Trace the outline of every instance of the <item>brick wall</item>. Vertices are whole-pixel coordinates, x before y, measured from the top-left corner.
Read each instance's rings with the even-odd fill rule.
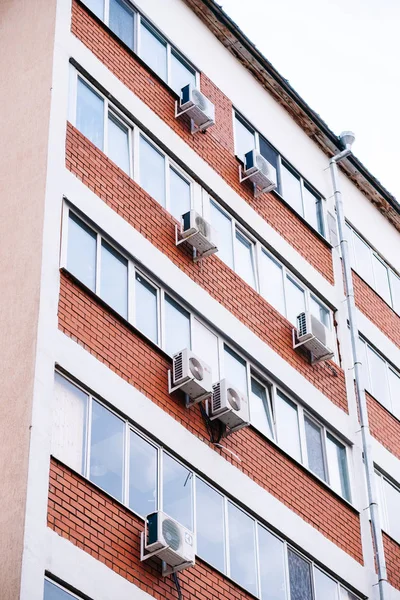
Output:
[[[68,123],[66,147],[66,166],[72,172],[99,197],[166,255],[183,271],[279,354],[339,407],[347,411],[347,403],[344,373],[335,363],[331,363],[337,376],[323,363],[311,367],[307,356],[294,351],[292,347],[292,325],[259,294],[215,255],[204,260],[201,266],[194,263],[190,252],[175,245],[175,219],[152,198],[134,181],[120,169],[75,128]]]
[[[366,395],[368,411],[371,435],[400,460],[400,421],[377,401],[377,400],[367,393]]]
[[[83,6],[74,0],[72,4],[72,21],[71,30],[95,55],[99,60],[162,119],[192,148],[223,177],[232,188],[244,199],[304,257],[326,278],[332,283],[334,282],[331,249],[322,241],[278,198],[273,194],[264,194],[255,200],[250,184],[244,185],[239,183],[238,174],[238,162],[234,155],[232,104],[229,100],[205,75],[201,73],[201,90],[216,106],[216,124],[203,135],[191,135],[189,123],[185,118],[177,120],[174,113],[175,107],[175,97],[136,57],[108,32],[106,28],[97,22]]]
[[[396,542],[389,536],[383,532],[383,539],[387,570],[388,580],[391,585],[396,589],[400,590],[400,545]]]
[[[376,325],[394,344],[400,347],[400,318],[390,306],[362,279],[353,270],[353,280],[356,304],[360,311],[366,315],[370,321]]]
[[[116,373],[144,394],[204,442],[208,443],[208,435],[200,415],[199,406],[189,410],[184,407],[183,396],[177,393],[172,396],[168,395],[167,372],[172,362],[158,349],[149,344],[121,319],[114,315],[92,294],[85,291],[62,272],[61,277],[59,312],[59,326],[62,331],[77,342]],[[247,428],[224,440],[224,446],[240,456],[241,462],[237,463],[233,457],[217,449],[225,459],[229,461],[340,547],[361,563],[362,557],[358,514],[299,465],[253,429]]]

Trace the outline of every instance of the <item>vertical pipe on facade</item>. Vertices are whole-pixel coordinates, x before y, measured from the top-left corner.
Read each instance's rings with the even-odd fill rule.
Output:
[[[343,202],[338,180],[338,170],[337,163],[349,155],[352,151],[348,148],[332,158],[329,163],[331,172],[337,216],[345,284],[351,343],[354,360],[354,368],[357,400],[358,404],[362,438],[362,444],[365,464],[368,498],[372,528],[372,532],[378,573],[379,596],[381,600],[389,600],[386,592],[387,584],[387,574],[381,526],[379,513],[371,444],[371,438],[365,392],[362,382],[360,353],[359,348],[359,333],[357,322],[353,283],[346,230]]]

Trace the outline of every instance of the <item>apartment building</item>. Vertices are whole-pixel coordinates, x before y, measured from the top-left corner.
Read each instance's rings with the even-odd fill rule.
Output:
[[[213,0],[23,0],[0,5],[3,118],[1,253],[1,366],[3,393],[1,405],[1,600],[97,600],[166,599],[357,600],[379,597],[357,400],[341,257],[329,160],[343,149],[341,142]],[[353,155],[346,156],[339,169],[354,287],[362,370],[372,440],[368,449],[373,461],[387,580],[382,582],[386,600],[400,600],[400,208],[395,199]],[[312,327],[313,354],[308,343],[299,346],[299,314],[307,331]]]

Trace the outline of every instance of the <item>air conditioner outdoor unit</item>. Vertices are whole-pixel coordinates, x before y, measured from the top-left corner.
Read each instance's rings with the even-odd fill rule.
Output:
[[[197,259],[206,257],[218,251],[216,243],[216,232],[204,218],[193,209],[182,215],[181,222],[181,229],[179,233],[176,228],[176,244],[178,245],[183,242],[186,242],[196,249],[197,253]]]
[[[156,556],[167,564],[167,569],[163,570],[163,575],[182,570],[195,564],[195,555],[196,547],[194,534],[162,511],[156,511],[147,516],[145,522],[145,529],[141,536],[141,561]]]
[[[188,84],[182,88],[179,102],[179,108],[176,107],[176,118],[186,114],[190,117],[192,126],[192,133],[196,133],[198,131],[204,131],[215,123],[215,108],[213,103],[203,94],[196,88],[190,84]]]
[[[248,179],[254,184],[256,197],[261,193],[268,192],[276,188],[277,184],[276,177],[276,170],[255,148],[245,154],[245,162],[243,172],[242,170],[242,166],[239,167],[240,179],[240,183]]]
[[[226,379],[223,379],[213,385],[213,391],[211,401],[211,420],[217,419],[224,423],[231,431],[235,431],[249,424],[249,412],[248,401],[245,395],[236,388]]]
[[[331,331],[317,318],[308,311],[299,314],[297,318],[297,330],[294,334],[294,348],[304,346],[311,354],[313,363],[331,359],[334,356]]]
[[[212,377],[211,368],[203,361],[194,354],[191,350],[187,348],[173,355],[172,380],[170,383],[170,394],[178,389],[185,392],[190,397],[190,405],[199,402],[204,399],[210,397],[212,393]]]

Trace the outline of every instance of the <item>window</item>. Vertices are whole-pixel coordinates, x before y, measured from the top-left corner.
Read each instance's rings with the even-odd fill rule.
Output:
[[[289,454],[301,462],[301,452],[300,439],[297,406],[279,392],[278,391],[275,404],[276,418],[277,436],[280,446]]]
[[[229,267],[233,268],[233,248],[232,225],[232,220],[212,201],[210,202],[211,216],[211,222],[218,234],[218,255]]]
[[[378,489],[379,499],[379,507],[382,524],[382,528],[395,540],[400,544],[400,521],[398,517],[400,504],[400,488],[397,487],[380,472],[376,471],[376,481]]]
[[[228,521],[229,543],[230,575],[234,581],[238,583],[253,595],[257,595],[257,579],[256,566],[255,543],[255,521],[245,513],[230,502],[228,502]]]
[[[54,387],[54,393],[55,399],[53,411],[52,450],[53,454],[68,464],[77,472],[83,473],[85,467],[84,463],[86,454],[86,440],[84,434],[87,426],[86,424],[88,405],[88,395],[79,388],[57,372],[55,372]],[[80,428],[77,424],[81,424]]]
[[[68,225],[68,244],[67,267],[69,271],[91,290],[95,292],[96,282],[96,264],[97,242],[97,234],[71,212],[70,214]]]
[[[170,456],[164,453],[163,458],[163,511],[190,530],[193,530],[193,473]]]
[[[285,298],[284,287],[283,270],[280,264],[273,259],[274,258],[262,249],[261,256],[261,263],[260,276],[262,285],[263,295],[270,304],[282,314],[286,316]]]
[[[251,422],[268,437],[273,438],[274,436],[271,410],[270,391],[268,388],[252,377],[251,382],[250,408]]]
[[[103,489],[118,500],[122,502],[123,482],[124,431],[124,422],[98,402],[92,402],[92,408],[91,436],[90,455],[90,467],[89,476],[90,480]]]
[[[135,23],[133,10],[129,8],[123,0],[110,0],[109,9],[109,28],[132,50],[134,50],[134,27]]]
[[[109,113],[108,120],[108,154],[112,161],[116,164],[129,175],[130,173],[129,139],[129,129],[117,118],[111,113]]]
[[[261,596],[262,600],[286,600],[287,596],[285,581],[285,552],[284,543],[263,527],[258,524],[258,535],[259,555]]]
[[[310,300],[309,304],[311,313],[322,323],[328,328],[330,328],[329,310],[318,301],[312,296],[310,296]]]
[[[157,465],[158,453],[157,448],[151,444],[135,432],[131,430],[129,434],[130,438],[129,473],[129,507],[134,511],[144,517],[157,509],[157,489],[158,469]]]
[[[125,318],[127,318],[128,296],[128,261],[106,242],[102,239],[101,250],[101,270],[100,295],[108,304]]]
[[[322,428],[308,417],[304,418],[305,426],[306,442],[308,461],[308,465],[311,471],[325,481],[326,479],[326,473],[324,456],[323,445]]]
[[[381,403],[390,410],[392,410],[392,405],[389,386],[388,375],[388,365],[384,359],[367,344],[364,340],[360,339],[361,344],[363,347],[362,351],[363,351],[365,366],[364,373],[366,389]]]
[[[400,314],[400,278],[385,262],[350,225],[346,223],[347,228],[346,232],[348,237],[351,266],[358,274],[365,281],[382,297],[387,304]]]
[[[76,122],[77,128],[94,144],[101,150],[103,150],[104,132],[104,99],[99,95],[78,76],[77,91]]]
[[[225,540],[224,507],[224,497],[207,484],[197,477],[196,480],[196,516],[197,538],[197,552],[200,557],[217,569],[222,572],[226,572],[225,561]]]
[[[104,0],[84,0],[84,4],[99,18],[102,20],[104,19]]]
[[[173,90],[179,95],[180,95],[182,88],[189,84],[191,84],[194,88],[196,85],[196,74],[195,70],[190,67],[174,50],[171,50],[171,80],[170,84]]]
[[[270,144],[235,111],[234,126],[235,132],[235,155],[243,162],[246,153],[255,148],[268,162],[272,171],[271,176],[277,185],[276,190],[291,207],[298,213],[317,231],[322,235],[325,235],[323,209],[321,196],[312,190],[311,186],[302,178],[288,162],[284,160]]]
[[[191,192],[190,183],[174,169],[170,167],[170,205],[169,209],[171,213],[176,219],[180,221],[183,214],[184,214],[190,210],[191,202]]]
[[[142,136],[140,136],[140,146],[139,151],[140,157],[139,161],[140,177],[140,184],[143,189],[163,206],[165,207],[165,157],[157,150]]]
[[[341,589],[342,599],[355,600],[354,596],[302,557],[263,525],[202,479],[192,470],[175,459],[126,420],[122,419],[90,394],[57,373],[55,379],[55,412],[62,413],[63,418],[56,417],[53,435],[53,448],[56,456],[72,468],[81,471],[83,475],[143,518],[159,508],[191,531],[196,526],[198,555],[215,568],[228,575],[246,590],[264,600],[287,600],[289,589],[296,599],[307,600],[313,583],[317,592],[315,600],[330,600],[335,586],[337,595]],[[49,582],[46,586],[46,600],[68,600],[63,596],[51,596],[49,592],[61,594],[57,585]],[[392,503],[389,489],[386,514],[395,515],[392,508],[398,500],[395,495]],[[63,446],[69,450],[60,456],[59,451]],[[86,411],[92,416],[86,420]],[[286,574],[289,565],[289,580]],[[392,486],[396,495],[398,490]]]
[[[155,31],[151,26],[142,19],[141,18],[140,39],[140,47],[139,54],[144,61],[159,77],[165,81],[167,80],[167,44]]]
[[[235,257],[235,269],[239,276],[240,276],[250,285],[254,288],[256,287],[253,251],[253,245],[243,234],[236,230]]]
[[[191,348],[190,323],[190,314],[171,298],[167,295],[165,298],[165,350],[171,356],[185,348]]]
[[[57,584],[45,578],[44,587],[44,600],[73,600],[77,598],[77,596],[71,594]]]
[[[286,316],[289,321],[295,326],[297,325],[297,316],[301,313],[305,311],[305,293],[303,289],[291,278],[288,275],[286,278],[286,310],[287,312]]]
[[[289,576],[291,600],[313,600],[311,574],[310,563],[304,559],[298,554],[290,549],[288,551]]]
[[[219,375],[220,371],[219,366],[219,349],[218,336],[194,317],[192,317],[192,349],[194,353],[206,362],[210,367],[212,371],[212,381],[214,382],[219,380]]]
[[[224,345],[224,377],[229,380],[230,383],[247,396],[247,373],[246,362],[232,350],[228,346]]]
[[[329,471],[329,482],[332,488],[339,494],[343,496],[346,500],[350,501],[350,488],[348,470],[347,464],[346,447],[335,438],[331,434],[327,433],[326,440],[326,446],[327,460]]]
[[[140,274],[136,272],[135,303],[135,321],[136,327],[154,342],[158,344],[158,291],[156,287],[152,285]]]

